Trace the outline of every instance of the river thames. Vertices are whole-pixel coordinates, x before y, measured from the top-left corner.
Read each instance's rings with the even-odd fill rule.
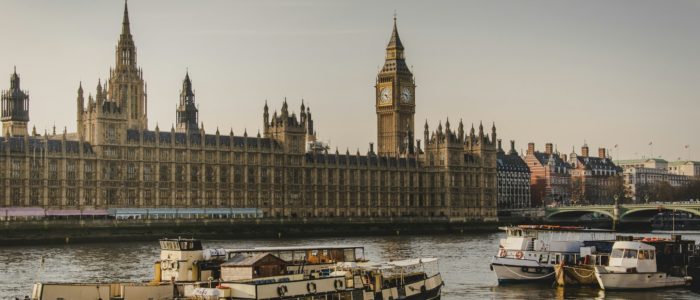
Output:
[[[374,261],[415,257],[439,257],[440,269],[446,284],[443,291],[443,299],[634,299],[699,299],[700,294],[681,288],[636,292],[606,292],[592,288],[555,288],[548,284],[526,284],[498,286],[495,276],[489,269],[490,258],[497,250],[498,240],[506,235],[500,233],[423,236],[405,236],[334,238],[255,240],[203,240],[204,248],[238,248],[262,246],[341,245],[353,245],[364,246],[366,258]],[[157,242],[115,242],[107,243],[9,247],[0,248],[0,299],[22,298],[30,294],[32,283],[38,280],[55,282],[78,281],[83,282],[106,281],[137,281],[150,280],[153,275],[153,264],[159,256],[159,246]],[[700,240],[700,235],[685,235],[688,239]],[[44,256],[43,267],[40,261]]]

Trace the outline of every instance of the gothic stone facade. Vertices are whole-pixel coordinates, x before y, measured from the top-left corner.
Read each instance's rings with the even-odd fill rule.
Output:
[[[0,139],[0,206],[17,207],[42,207],[56,209],[84,209],[122,207],[252,207],[262,209],[267,217],[367,217],[442,216],[460,220],[482,220],[496,217],[496,132],[493,126],[490,138],[480,125],[478,133],[465,134],[461,122],[457,131],[451,131],[448,120],[444,132],[441,123],[431,136],[426,122],[424,150],[413,136],[415,103],[413,78],[404,62],[403,49],[395,25],[387,51],[385,66],[377,77],[378,154],[371,147],[367,153],[330,153],[326,150],[306,147],[316,136],[310,109],[302,104],[298,115],[290,111],[285,99],[280,112],[270,116],[266,103],[263,111],[264,135],[221,133],[207,134],[203,126],[198,126],[198,114],[189,73],[185,78],[176,114],[177,124],[169,130],[147,129],[147,91],[142,72],[136,64],[136,49],[130,30],[128,12],[125,6],[121,33],[116,50],[116,67],[110,71],[110,80],[96,84],[95,96],[88,95],[86,103],[81,84],[77,99],[77,133],[27,133],[28,110],[17,109],[5,111],[6,101],[29,102],[25,92],[19,93],[19,77],[13,73],[11,90],[3,94],[3,135]]]

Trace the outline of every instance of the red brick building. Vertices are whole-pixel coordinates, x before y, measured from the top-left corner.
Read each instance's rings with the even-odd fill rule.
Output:
[[[624,196],[624,191],[622,173],[622,168],[618,167],[607,155],[605,148],[598,148],[598,156],[590,156],[588,147],[585,143],[581,149],[580,155],[572,151],[569,157],[569,164],[571,167],[571,199],[573,203],[592,204],[613,204],[615,193],[621,197]]]
[[[544,152],[535,151],[535,143],[528,143],[528,149],[524,158],[531,173],[531,191],[532,195],[531,200],[533,206],[540,206],[555,203],[568,203],[571,197],[570,192],[571,183],[570,166],[566,161],[566,157],[563,157],[553,151],[553,145],[547,142]]]

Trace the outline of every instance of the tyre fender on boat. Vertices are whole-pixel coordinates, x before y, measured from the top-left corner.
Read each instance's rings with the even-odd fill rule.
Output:
[[[502,258],[507,256],[507,251],[505,249],[501,248],[499,251],[498,256]]]
[[[523,257],[523,252],[521,251],[517,251],[515,257],[518,259],[522,259]]]
[[[316,293],[317,289],[316,284],[313,282],[309,282],[307,285],[307,290],[308,292],[313,294]]]
[[[344,288],[344,285],[342,280],[338,279],[334,281],[334,287],[336,290],[340,290]]]
[[[280,297],[282,297],[286,294],[288,290],[286,286],[284,285],[282,285],[277,288],[277,292]]]

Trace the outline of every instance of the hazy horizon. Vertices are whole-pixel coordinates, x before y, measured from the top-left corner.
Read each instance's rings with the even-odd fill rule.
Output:
[[[398,12],[398,29],[406,51],[406,59],[416,78],[416,137],[421,139],[426,118],[432,130],[448,117],[455,128],[461,118],[467,127],[495,124],[506,149],[511,139],[516,140],[516,151],[525,150],[531,141],[542,151],[546,142],[553,142],[561,153],[578,152],[585,139],[594,155],[599,147],[609,148],[614,159],[639,158],[653,154],[668,159],[700,159],[699,121],[694,113],[700,111],[700,1],[428,1],[223,1],[129,1],[129,6],[131,29],[137,48],[137,61],[148,84],[149,129],[170,130],[186,69],[192,78],[201,121],[210,134],[216,131],[255,134],[262,129],[262,108],[266,99],[272,111],[279,110],[285,96],[293,112],[297,112],[302,99],[310,106],[320,140],[329,141],[334,149],[366,152],[369,142],[376,142],[376,117],[374,109],[374,84],[389,39],[394,11]],[[0,89],[7,89],[14,64],[30,97],[30,122],[41,134],[55,124],[59,133],[67,125],[69,132],[75,131],[77,87],[81,80],[86,93],[93,94],[99,77],[104,82],[115,63],[115,48],[121,27],[123,1],[13,1],[1,1],[0,33],[4,38],[4,47],[0,47]]]

